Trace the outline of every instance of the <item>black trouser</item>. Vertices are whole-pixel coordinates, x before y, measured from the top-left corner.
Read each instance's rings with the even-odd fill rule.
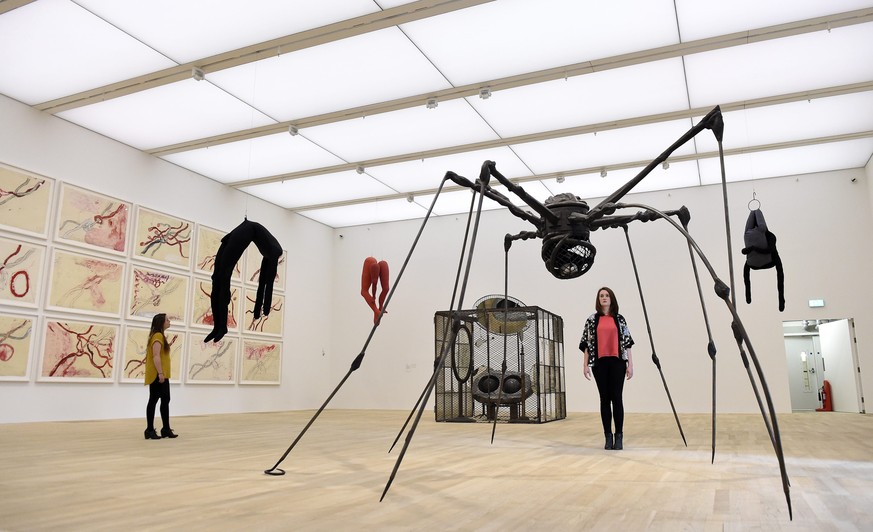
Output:
[[[155,410],[158,400],[161,400],[160,412],[163,428],[169,430],[170,428],[169,412],[170,392],[170,386],[169,379],[165,379],[163,383],[159,383],[159,378],[156,378],[149,386],[149,398],[146,411],[147,428],[154,431],[154,420]]]
[[[626,362],[619,357],[604,357],[598,359],[594,366],[592,371],[599,390],[601,419],[605,433],[611,433],[613,418],[615,426],[615,433],[622,433],[624,413],[622,398],[623,386],[626,374]]]

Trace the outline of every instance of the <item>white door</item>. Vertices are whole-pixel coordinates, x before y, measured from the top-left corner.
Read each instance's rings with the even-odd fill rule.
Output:
[[[845,319],[819,324],[819,330],[824,370],[824,378],[830,382],[834,411],[845,412],[863,412],[860,396],[859,381],[859,370],[854,347],[854,337],[849,319]]]
[[[787,364],[789,375],[789,386],[792,411],[813,411],[820,406],[818,394],[820,386],[821,370],[816,351],[814,336],[785,336],[785,343]]]

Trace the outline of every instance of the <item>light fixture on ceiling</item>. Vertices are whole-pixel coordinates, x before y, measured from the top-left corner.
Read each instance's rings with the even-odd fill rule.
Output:
[[[668,170],[670,167],[670,166],[669,162],[665,161],[664,161],[662,165],[662,167],[664,170]]]
[[[205,79],[205,73],[202,69],[197,67],[193,67],[191,72],[191,76],[194,80],[199,81],[201,81]]]
[[[489,87],[486,87],[479,90],[479,98],[484,100],[487,99],[491,97],[491,91]]]
[[[604,178],[607,176],[607,171],[605,168],[601,170],[600,175],[603,179]]]
[[[299,134],[299,131],[297,127],[293,125],[289,125],[288,132],[291,136],[295,136]]]
[[[406,197],[406,201],[410,203],[412,203],[414,200],[414,195],[412,194],[408,194]]]
[[[356,171],[359,175],[364,173],[365,171],[364,167],[362,166],[358,166],[356,169]]]
[[[426,107],[428,109],[435,109],[438,105],[437,99],[434,97],[435,98],[430,98],[427,100]]]
[[[562,174],[558,174],[556,177],[557,184],[558,183],[564,183],[565,181],[565,176]]]

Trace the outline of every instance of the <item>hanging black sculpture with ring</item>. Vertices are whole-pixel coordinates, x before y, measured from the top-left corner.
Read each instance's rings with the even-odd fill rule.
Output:
[[[754,348],[736,309],[728,216],[726,186],[722,140],[724,125],[720,108],[716,107],[628,182],[591,209],[586,202],[571,194],[562,194],[549,199],[543,204],[498,172],[494,162],[485,160],[475,183],[451,171],[445,175],[382,309],[384,313],[400,281],[447,180],[474,191],[450,306],[453,312],[453,323],[447,328],[443,351],[435,364],[434,372],[420,395],[415,407],[398,435],[398,440],[414,414],[414,420],[406,435],[404,444],[380,498],[384,499],[394,480],[441,371],[463,325],[461,315],[475,247],[483,201],[485,196],[505,207],[513,215],[531,223],[534,230],[505,236],[504,246],[507,251],[514,240],[542,239],[541,257],[549,273],[559,279],[574,279],[589,271],[597,251],[590,241],[590,233],[599,229],[624,228],[636,221],[646,222],[662,219],[673,225],[686,239],[692,260],[699,293],[704,303],[694,256],[698,257],[713,280],[715,293],[726,305],[732,317],[731,328],[752,385],[778,461],[782,483],[790,518],[793,518],[788,479],[775,411],[766,381]],[[618,202],[655,168],[663,163],[675,150],[706,129],[712,131],[718,143],[721,166],[731,287],[722,281],[687,229],[691,213],[685,208],[663,212],[648,205]],[[363,346],[347,373],[274,466],[264,472],[273,475],[285,474],[278,467],[304,435],[352,373],[359,368],[378,324],[377,320]],[[517,207],[506,196],[491,188],[489,182],[492,177],[532,208],[535,214]],[[715,346],[710,332],[707,352],[713,363],[713,456],[715,447]],[[622,215],[615,213],[625,209],[641,209],[634,214]],[[661,371],[660,362],[652,345],[652,360]],[[765,406],[757,389],[756,375],[764,395]],[[708,333],[710,327],[705,305],[703,311]],[[755,368],[753,375],[749,360]]]

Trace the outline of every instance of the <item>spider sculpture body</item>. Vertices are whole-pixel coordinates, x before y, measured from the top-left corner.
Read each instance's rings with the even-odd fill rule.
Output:
[[[474,218],[472,205],[466,233],[470,240],[465,273],[461,275],[467,243],[465,236],[452,299],[453,323],[443,343],[445,347],[435,364],[435,371],[397,437],[395,445],[415,413],[415,419],[406,436],[404,444],[382,494],[384,498],[394,479],[442,368],[462,326],[461,313],[477,234],[483,199],[487,197],[503,206],[515,216],[531,223],[533,230],[505,235],[504,246],[507,254],[514,240],[542,239],[541,257],[547,270],[557,279],[572,279],[589,272],[597,252],[589,239],[591,232],[599,229],[622,228],[627,236],[627,225],[635,221],[665,220],[674,226],[687,240],[709,338],[708,353],[712,360],[713,376],[713,460],[715,449],[715,350],[695,259],[696,254],[712,278],[716,293],[729,309],[732,317],[731,328],[754,391],[779,464],[783,487],[790,517],[792,513],[789,485],[775,412],[766,381],[753,347],[731,298],[733,290],[717,276],[715,270],[687,230],[690,214],[685,207],[672,211],[662,211],[643,204],[619,203],[620,199],[683,144],[705,129],[712,130],[718,142],[722,168],[722,187],[726,192],[722,144],[723,122],[720,109],[716,107],[636,176],[592,208],[583,200],[572,194],[558,194],[541,203],[497,171],[496,164],[490,160],[483,163],[478,179],[474,182],[451,171],[447,172],[382,309],[383,314],[399,282],[446,181],[471,189],[479,202]],[[278,467],[305,433],[353,371],[361,366],[368,345],[379,322],[378,318],[362,350],[353,361],[346,375],[276,464],[264,473],[275,475],[285,474]],[[492,177],[532,209],[533,213],[519,207],[489,185]],[[652,359],[659,371],[683,440],[684,434],[652,343]],[[624,209],[641,209],[633,215],[615,214]],[[650,341],[652,336],[644,299],[643,305]],[[758,391],[755,376],[763,390],[766,408]],[[631,257],[639,286],[639,277],[631,248]],[[730,254],[730,234],[727,226],[728,258]],[[471,233],[469,223],[475,221]],[[725,192],[725,210],[727,214],[727,201]]]

